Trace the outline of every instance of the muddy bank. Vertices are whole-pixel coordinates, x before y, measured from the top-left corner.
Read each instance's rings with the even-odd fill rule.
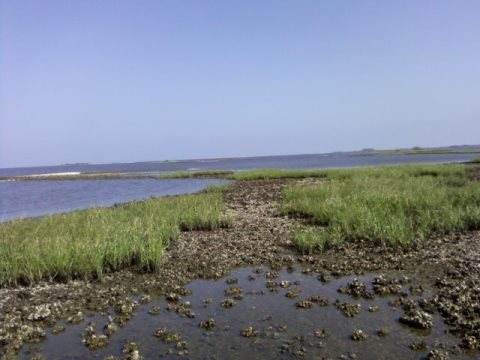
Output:
[[[299,255],[292,246],[289,233],[301,223],[278,214],[277,202],[288,180],[239,182],[233,184],[225,193],[228,212],[235,216],[235,223],[231,228],[205,232],[184,232],[166,253],[160,270],[154,274],[140,274],[133,269],[112,274],[97,282],[72,281],[66,284],[43,283],[29,288],[0,288],[0,351],[6,359],[15,355],[24,343],[38,342],[77,323],[115,309],[107,333],[86,331],[84,337],[93,346],[108,340],[108,332],[127,325],[138,310],[140,303],[159,296],[175,301],[190,294],[185,286],[194,279],[219,279],[237,267],[267,265],[273,272],[297,264],[301,265],[305,274],[309,274],[322,281],[328,281],[335,277],[367,273],[388,273],[398,279],[406,279],[405,285],[412,288],[413,294],[425,291],[430,295],[422,299],[413,298],[411,293],[399,294],[399,305],[405,312],[405,322],[424,323],[429,317],[422,314],[439,314],[445,321],[447,328],[457,337],[459,350],[480,348],[480,269],[478,262],[480,251],[480,233],[467,233],[435,238],[426,244],[410,250],[383,248],[360,242],[318,254]],[[124,354],[126,358],[140,350],[131,345]],[[353,296],[363,297],[362,287],[354,287],[348,291],[359,292]],[[307,179],[300,183],[316,181]],[[308,302],[299,305],[309,307]]]

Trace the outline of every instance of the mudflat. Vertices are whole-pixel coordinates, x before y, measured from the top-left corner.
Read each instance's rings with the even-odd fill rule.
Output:
[[[142,348],[142,342],[126,341],[119,354],[109,347],[109,343],[139,312],[160,313],[164,311],[175,311],[204,332],[215,328],[215,317],[207,319],[199,318],[190,310],[191,304],[180,299],[190,296],[192,291],[187,285],[197,279],[222,279],[241,266],[258,270],[265,279],[265,291],[275,293],[284,298],[289,291],[294,311],[306,311],[315,306],[333,307],[345,315],[345,321],[359,313],[358,299],[380,299],[388,295],[392,307],[402,309],[390,326],[406,326],[422,331],[437,326],[431,316],[438,316],[455,341],[446,346],[439,337],[435,344],[423,344],[423,333],[411,346],[411,358],[438,358],[478,356],[480,345],[480,231],[469,231],[434,237],[429,241],[410,248],[389,247],[358,240],[319,252],[299,253],[291,240],[293,231],[306,222],[280,214],[279,205],[284,188],[293,184],[303,186],[318,183],[324,179],[308,178],[297,180],[236,181],[223,192],[227,214],[235,219],[230,227],[203,231],[183,231],[166,251],[155,273],[143,273],[137,269],[128,269],[108,274],[96,281],[73,280],[66,283],[43,282],[27,287],[5,287],[0,290],[0,353],[6,358],[15,357],[20,350],[22,357],[42,358],[42,343],[54,342],[56,336],[81,323],[82,336],[76,339],[78,345],[86,348],[92,356],[102,348],[101,354],[112,354],[111,358],[139,359],[151,350]],[[337,288],[340,300],[331,295],[323,300],[321,294],[307,298],[296,297],[295,289],[286,289],[295,279],[283,280],[281,273],[289,269],[313,277],[321,285],[346,277],[350,280]],[[152,335],[171,345],[168,355],[192,358],[204,358],[189,343],[189,334],[178,335],[167,328],[160,328]],[[276,348],[279,356],[312,358],[328,352],[321,346],[296,339],[280,343]],[[367,334],[361,329],[356,329],[337,355],[354,358],[368,356],[353,345],[373,336],[388,337],[389,328],[382,328],[377,335]],[[225,278],[225,297],[219,305],[225,310],[249,295],[233,279]],[[282,333],[281,324],[275,324],[275,331],[252,326],[230,336],[248,339],[270,339],[269,331]],[[156,298],[166,299],[169,309],[153,308],[149,304]],[[102,331],[88,320],[104,316],[107,321]],[[222,358],[234,357],[234,350],[226,350]],[[323,339],[322,328],[315,336]],[[350,297],[352,301],[344,301],[344,296]],[[262,303],[262,296],[254,300]]]

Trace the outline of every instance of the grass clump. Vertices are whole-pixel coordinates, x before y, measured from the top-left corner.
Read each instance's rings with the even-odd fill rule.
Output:
[[[171,172],[163,174],[158,177],[160,179],[177,179],[200,178],[225,178],[233,174],[235,172],[228,170],[207,170],[203,171],[183,171]]]
[[[236,180],[269,180],[287,178],[292,178],[296,179],[303,178],[317,178],[326,177],[326,170],[294,170],[272,169],[257,169],[246,171],[236,172],[228,177],[229,179]]]
[[[405,166],[342,170],[337,170],[327,173],[328,181],[305,187],[290,187],[283,193],[282,212],[291,216],[307,218],[313,224],[318,226],[299,231],[294,236],[294,241],[301,250],[317,248],[321,249],[347,241],[366,240],[376,244],[408,246],[426,240],[435,233],[444,234],[449,232],[476,229],[480,229],[480,183],[468,179],[465,174],[465,165],[434,165],[432,166]]]
[[[326,246],[325,238],[322,233],[322,229],[319,229],[312,226],[308,226],[294,232],[293,240],[298,249],[303,253],[312,253],[313,249],[323,250]]]
[[[97,208],[33,219],[18,220],[0,224],[0,284],[29,283],[42,279],[54,279],[61,280],[75,278],[99,278],[104,273],[134,265],[149,271],[155,270],[161,260],[164,250],[171,242],[176,240],[181,230],[206,229],[228,226],[231,220],[223,216],[224,205],[221,192],[214,190],[196,195],[163,198],[125,204],[107,208]]]
[[[470,162],[476,164],[480,164],[480,157],[475,157],[477,158],[473,158]]]

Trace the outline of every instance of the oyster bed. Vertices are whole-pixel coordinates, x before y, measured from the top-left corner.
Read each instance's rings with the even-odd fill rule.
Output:
[[[57,358],[103,357],[109,355],[129,359],[159,357],[166,354],[195,358],[233,358],[237,356],[254,356],[260,350],[262,358],[323,356],[334,357],[381,358],[384,347],[386,359],[393,352],[408,358],[434,358],[478,356],[480,336],[480,233],[473,232],[432,239],[423,246],[408,250],[384,248],[359,242],[319,254],[299,255],[290,243],[290,231],[299,225],[298,221],[277,215],[277,202],[288,180],[237,182],[224,193],[228,210],[236,219],[232,228],[209,231],[184,232],[166,253],[160,270],[154,274],[140,274],[133,269],[114,273],[97,282],[73,281],[65,284],[43,283],[27,288],[0,288],[0,353],[5,358],[15,357],[18,352],[25,358]],[[374,279],[384,272],[399,292],[376,293]],[[316,316],[331,316],[324,326],[311,322]],[[218,282],[197,279],[221,279],[237,268],[247,266],[255,268],[241,269]],[[208,296],[201,291],[220,288],[220,294]],[[281,281],[298,281],[301,285],[282,287]],[[378,305],[379,311],[368,312],[369,304]],[[252,270],[261,265],[267,266],[258,275]],[[241,285],[225,282],[234,276]],[[253,293],[246,295],[249,290],[264,291],[265,295]],[[315,284],[303,290],[302,282]],[[215,347],[223,350],[217,355]],[[266,277],[268,272],[277,276]],[[301,183],[316,181],[308,179]],[[411,331],[412,326],[420,329]]]
[[[237,269],[221,280],[195,280],[178,292],[155,298],[135,297],[135,315],[122,327],[116,326],[116,317],[124,310],[118,307],[109,309],[108,314],[88,317],[80,325],[68,327],[64,323],[66,330],[42,343],[23,347],[21,358],[27,359],[32,355],[41,354],[48,359],[76,358],[87,358],[93,355],[100,358],[122,358],[125,345],[136,343],[140,355],[148,360],[168,355],[172,358],[213,359],[231,358],[235,359],[258,358],[266,359],[316,357],[338,358],[389,359],[394,350],[397,358],[416,359],[433,351],[443,355],[447,350],[456,358],[468,358],[456,348],[457,338],[445,333],[446,328],[438,314],[429,314],[417,305],[427,294],[405,277],[376,275],[352,276],[331,279],[327,282],[309,272],[305,266],[291,265],[279,271],[263,267]],[[416,313],[405,326],[400,320],[413,309]]]

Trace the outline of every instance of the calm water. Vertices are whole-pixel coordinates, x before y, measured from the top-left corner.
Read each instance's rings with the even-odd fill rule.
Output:
[[[478,154],[459,154],[441,155],[437,154],[423,155],[373,156],[361,156],[345,153],[335,153],[331,154],[292,155],[284,156],[273,156],[242,158],[232,158],[197,160],[187,160],[167,162],[145,162],[87,165],[72,165],[22,168],[0,169],[0,177],[62,172],[128,172],[155,173],[172,171],[218,169],[235,170],[245,170],[257,168],[311,169],[318,168],[355,167],[360,166],[396,164],[431,163],[443,163],[468,161],[478,156]]]
[[[240,268],[221,280],[195,280],[186,287],[193,293],[181,299],[180,304],[189,300],[195,318],[183,317],[172,310],[167,310],[167,302],[162,298],[155,299],[149,304],[140,306],[133,318],[122,328],[112,336],[108,348],[90,352],[82,342],[82,334],[88,322],[96,321],[98,335],[102,333],[102,328],[107,322],[107,315],[94,315],[81,324],[73,326],[69,325],[64,333],[55,336],[48,333],[46,341],[23,347],[20,358],[27,359],[33,354],[40,352],[48,359],[70,359],[103,358],[109,354],[122,358],[122,348],[127,341],[134,341],[140,345],[141,354],[147,359],[171,358],[176,359],[296,359],[295,350],[306,349],[305,359],[314,359],[323,356],[335,359],[354,353],[357,359],[424,359],[430,349],[457,344],[459,340],[446,333],[446,328],[438,314],[433,315],[434,327],[430,330],[419,331],[403,325],[398,320],[403,313],[402,307],[393,308],[389,304],[396,296],[377,297],[371,300],[359,299],[338,293],[336,289],[346,286],[354,277],[335,279],[326,284],[320,282],[316,276],[302,274],[298,268],[294,271],[282,270],[275,281],[291,281],[289,288],[278,288],[278,292],[271,292],[266,286],[266,267],[259,274],[254,268]],[[187,357],[179,356],[176,345],[163,342],[153,335],[158,328],[166,328],[170,331],[180,334],[187,343],[189,353]],[[295,308],[295,302],[317,294],[329,300],[331,305],[323,306],[315,305],[309,310]],[[225,309],[221,304],[226,297],[224,291],[231,286],[243,288],[244,299],[235,301],[233,308]],[[353,302],[361,305],[360,313],[352,318],[345,317],[334,304],[336,298],[342,302]],[[353,342],[351,336],[355,329],[360,329],[368,334],[367,341]],[[242,337],[243,329],[252,325],[259,332],[255,338]],[[214,319],[216,324],[212,330],[206,330],[199,327],[200,320]],[[411,344],[422,340],[427,344],[428,350],[414,351],[409,348]],[[357,277],[370,288],[374,274]],[[293,300],[284,295],[292,289],[300,289],[300,295]],[[384,338],[377,336],[377,331],[384,326],[390,330],[390,334]],[[150,315],[148,311],[156,306],[161,309],[159,315]],[[234,277],[238,280],[238,284],[228,285],[225,279]],[[378,305],[379,311],[374,313],[367,311],[370,305]],[[327,335],[323,337],[314,334],[319,330],[325,330]],[[469,359],[466,355],[459,354],[451,359]],[[116,316],[112,308],[109,315]],[[209,303],[205,304],[205,299],[211,299]],[[408,293],[408,285],[403,289]],[[57,325],[67,325],[62,322]]]
[[[0,222],[18,218],[37,216],[60,212],[65,212],[95,206],[108,206],[118,203],[160,196],[197,192],[209,185],[220,184],[221,180],[188,179],[168,180],[142,179],[123,179],[119,180],[76,180],[54,181],[47,180],[31,181],[18,181],[0,182]]]
[[[157,180],[145,178],[144,179],[92,180],[58,181],[30,181],[0,182],[0,222],[18,218],[36,216],[96,206],[106,206],[117,203],[157,196],[196,192],[210,184],[218,184],[216,180]],[[0,177],[63,172],[108,172],[131,173],[142,176],[181,170],[205,170],[209,169],[244,170],[259,168],[303,169],[352,167],[397,164],[462,162],[470,160],[479,154],[472,154],[375,156],[361,156],[345,153],[279,156],[199,160],[190,160],[170,162],[145,162],[90,165],[74,165],[5,169],[0,169]]]

